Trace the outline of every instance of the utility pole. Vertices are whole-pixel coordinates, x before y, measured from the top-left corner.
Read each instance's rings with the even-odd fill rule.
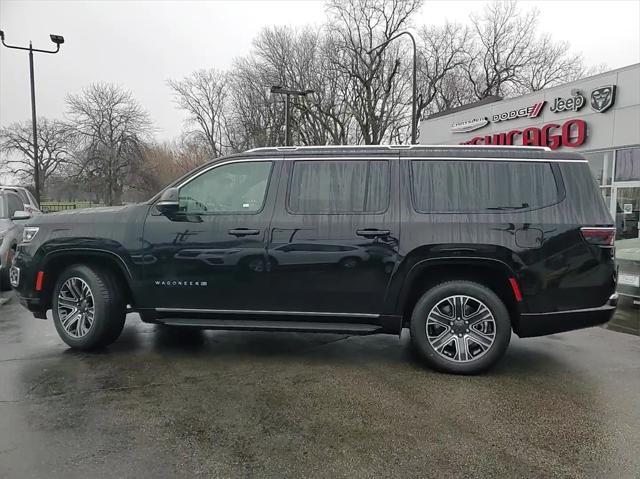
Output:
[[[38,203],[40,203],[40,169],[38,153],[37,134],[37,122],[35,96],[34,66],[33,57],[33,52],[56,54],[60,49],[60,45],[64,43],[64,38],[59,35],[50,35],[50,39],[57,46],[56,50],[52,51],[33,48],[31,40],[29,43],[29,48],[6,44],[4,40],[4,32],[0,30],[0,38],[4,46],[11,49],[25,50],[29,52],[30,89],[31,97],[31,108],[32,116],[34,159],[34,195]]]

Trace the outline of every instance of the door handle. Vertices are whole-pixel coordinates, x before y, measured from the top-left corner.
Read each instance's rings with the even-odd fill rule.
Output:
[[[234,228],[236,229],[229,229],[228,232],[231,235],[238,236],[236,237],[251,236],[258,235],[261,231],[257,229],[239,228]]]
[[[356,230],[356,234],[363,237],[368,238],[387,236],[391,233],[389,230],[378,229],[372,228],[362,229]]]

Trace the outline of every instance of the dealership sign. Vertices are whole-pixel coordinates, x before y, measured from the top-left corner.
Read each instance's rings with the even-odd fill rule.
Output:
[[[586,100],[584,96],[578,92],[570,98],[566,99],[562,98],[556,98],[551,106],[550,111],[556,113],[568,111],[578,111],[586,104]]]
[[[585,143],[587,136],[587,124],[584,120],[576,119],[571,119],[561,124],[553,123],[548,123],[540,127],[531,127],[520,130],[516,129],[501,133],[475,137],[460,144],[479,145],[503,145],[548,147],[553,150],[563,147],[574,148],[580,147]]]
[[[485,126],[489,123],[488,118],[482,117],[463,121],[455,123],[451,126],[450,131],[456,133],[464,133],[476,130]]]
[[[580,119],[572,119],[560,124],[552,122],[545,124],[540,127],[531,127],[484,135],[475,137],[460,144],[485,145],[500,145],[543,146],[555,149],[562,147],[576,148],[584,144],[587,137],[587,125],[585,121]],[[571,97],[555,97],[549,109],[553,113],[573,112],[577,113],[586,105],[589,98],[591,109],[602,114],[615,103],[616,91],[616,85],[606,85],[591,90],[590,98],[577,89],[571,91]],[[479,129],[491,123],[497,123],[513,119],[527,117],[536,119],[541,113],[547,101],[543,100],[522,108],[511,110],[486,117],[480,117],[455,123],[450,127],[450,131],[456,133],[465,133]]]
[[[491,120],[495,123],[508,120],[524,117],[534,118],[538,117],[542,110],[546,102],[547,101],[540,101],[530,106],[517,109],[493,115]]]
[[[597,112],[603,112],[613,105],[615,100],[616,86],[614,85],[608,85],[596,89],[592,91],[591,96],[591,108]]]

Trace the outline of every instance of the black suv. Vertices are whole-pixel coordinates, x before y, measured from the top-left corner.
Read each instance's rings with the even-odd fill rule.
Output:
[[[544,148],[446,146],[298,147],[256,149],[210,162],[178,180],[146,203],[120,207],[88,209],[45,215],[29,220],[10,275],[22,303],[41,319],[50,308],[60,337],[73,348],[86,349],[107,345],[119,337],[127,312],[137,311],[145,322],[213,329],[347,333],[352,334],[399,333],[404,326],[410,328],[413,344],[432,366],[449,372],[472,373],[488,368],[505,353],[512,330],[521,337],[543,335],[606,323],[614,312],[616,303],[613,246],[615,226],[582,155],[554,152]]]

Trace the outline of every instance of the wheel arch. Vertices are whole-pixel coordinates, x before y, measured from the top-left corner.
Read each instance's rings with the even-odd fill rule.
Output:
[[[110,272],[115,278],[117,283],[122,289],[126,302],[130,304],[134,302],[131,273],[127,265],[121,257],[115,253],[107,250],[79,249],[74,249],[55,251],[46,255],[40,269],[44,274],[43,290],[41,294],[44,310],[51,309],[53,290],[60,274],[68,267],[75,264],[79,264],[97,267]]]
[[[446,281],[457,280],[473,281],[488,287],[501,298],[507,308],[513,325],[517,325],[520,312],[520,306],[509,278],[516,278],[516,274],[508,264],[496,258],[480,257],[450,257],[448,258],[436,258],[426,259],[416,262],[408,273],[398,297],[397,310],[401,313],[403,320],[403,327],[409,324],[413,308],[423,293],[435,285]]]

